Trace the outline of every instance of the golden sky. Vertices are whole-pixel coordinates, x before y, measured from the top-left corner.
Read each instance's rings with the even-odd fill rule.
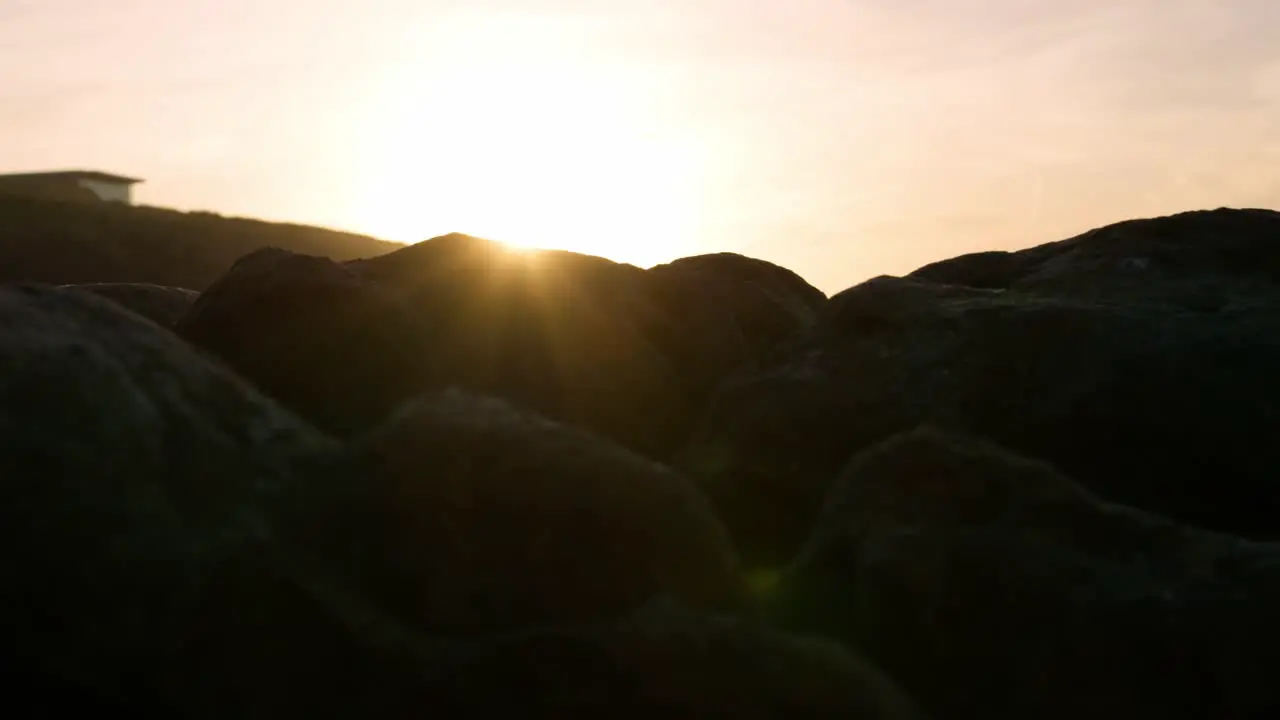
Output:
[[[645,265],[703,251],[738,251],[786,265],[830,293],[879,273],[901,274],[930,261],[969,251],[1031,246],[1121,219],[1211,206],[1280,206],[1280,1],[1253,0],[540,0],[0,0],[0,171],[85,167],[147,178],[136,194],[142,203],[326,225],[410,242],[457,230],[522,244],[558,246]]]

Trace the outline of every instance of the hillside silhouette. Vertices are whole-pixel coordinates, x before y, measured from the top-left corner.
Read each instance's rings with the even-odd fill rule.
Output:
[[[322,228],[224,216],[207,212],[184,212],[170,209],[55,198],[42,198],[0,193],[0,282],[38,282],[56,284],[107,283],[140,283],[202,290],[224,273],[237,259],[257,249],[269,246],[342,260],[379,255],[401,247],[398,243]]]

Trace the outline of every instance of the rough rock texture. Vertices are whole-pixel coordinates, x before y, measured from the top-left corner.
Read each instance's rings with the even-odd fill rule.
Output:
[[[1271,681],[1280,670],[1280,545],[1257,544],[1184,526],[1135,510],[1103,502],[1046,465],[1018,457],[988,443],[923,428],[889,440],[861,454],[843,471],[805,548],[783,580],[775,600],[778,615],[786,624],[839,637],[863,650],[902,683],[935,717],[1031,718],[1263,718],[1280,714],[1280,692]]]
[[[192,290],[141,283],[92,283],[88,284],[62,286],[66,288],[87,291],[105,297],[138,314],[151,320],[164,327],[173,327],[185,314],[200,294]]]
[[[442,654],[447,660],[435,667],[430,685],[438,694],[437,710],[443,717],[617,717],[637,720],[655,718],[857,718],[861,720],[907,720],[921,717],[912,703],[888,676],[833,643],[797,638],[739,620],[701,616],[657,603],[617,622],[587,627],[542,629],[490,642],[470,644]]]
[[[1268,302],[1280,301],[1280,212],[1259,209],[1241,210],[1225,209],[1188,212],[1159,218],[1131,220],[1102,227],[1069,239],[1016,252],[995,251],[971,254],[931,264],[908,275],[912,278],[931,282],[1109,302],[1162,304],[1197,310],[1211,310],[1239,303],[1254,303],[1264,296]]]
[[[375,426],[399,403],[418,394],[451,385],[515,400],[554,418],[593,429],[649,456],[666,457],[682,444],[702,402],[719,378],[810,321],[822,295],[786,271],[736,256],[694,259],[654,274],[598,258],[563,252],[512,252],[482,239],[450,234],[387,255],[345,264],[268,249],[246,257],[199,299],[178,329],[184,337],[219,356],[272,396],[329,431],[347,436]],[[708,341],[703,328],[714,328],[733,337]],[[689,295],[703,302],[683,304],[678,299]]]
[[[198,347],[209,349],[263,391],[326,430],[343,434],[373,418],[381,418],[396,396],[394,390],[417,370],[417,350],[413,336],[402,333],[404,322],[397,322],[401,306],[388,294],[366,284],[346,267],[324,258],[296,255],[283,250],[265,249],[238,260],[231,272],[203,293],[175,330]],[[366,320],[373,316],[382,319],[379,326]]]
[[[342,263],[273,249],[249,254],[192,305],[173,332],[122,305],[162,299],[168,289],[0,287],[0,656],[11,682],[3,707],[18,716],[245,718],[713,717],[916,718],[915,697],[929,718],[1192,719],[1280,717],[1280,544],[1277,538],[1280,405],[1280,225],[1274,212],[1226,210],[1123,223],[1029,251],[962,256],[899,278],[876,278],[827,300],[789,271],[736,255],[690,257],[649,271],[567,252],[508,252],[478,238],[450,235],[372,259]]]
[[[659,350],[673,362],[691,399],[700,404],[723,378],[738,368],[755,366],[782,341],[814,323],[826,297],[794,273],[767,262],[729,253],[686,257],[648,270],[647,284],[656,303],[662,308],[661,325],[651,323],[643,329]]]
[[[628,612],[658,596],[671,596],[694,608],[735,611],[744,607],[745,591],[736,555],[718,518],[692,484],[669,469],[586,432],[548,420],[495,399],[448,392],[418,400],[356,444],[356,480],[346,493],[332,495],[333,510],[307,512],[324,519],[307,545],[317,547],[327,535],[338,541],[332,551],[366,587],[377,588],[380,600],[434,635],[471,636],[507,632],[534,625],[595,620]]]
[[[23,687],[49,701],[114,703],[140,711],[201,692],[189,647],[207,631],[217,634],[227,626],[204,626],[211,589],[257,562],[265,532],[257,511],[266,499],[289,491],[297,465],[329,450],[329,441],[154,324],[91,294],[40,287],[0,288],[0,475],[4,496],[0,512],[0,599],[6,630],[5,654],[34,678]],[[73,693],[56,690],[63,684],[76,688]]]
[[[722,386],[684,464],[715,500],[746,556],[765,562],[783,562],[801,541],[828,484],[852,453],[924,422],[987,437],[1015,451],[1050,461],[1104,497],[1210,528],[1262,539],[1280,537],[1280,488],[1274,480],[1280,449],[1272,438],[1280,413],[1280,307],[1262,282],[1275,222],[1271,215],[1244,212],[1168,218],[1127,225],[1123,235],[1131,245],[1150,231],[1149,246],[1166,237],[1161,263],[1206,266],[1203,283],[1189,267],[1180,275],[1154,275],[1147,289],[1112,283],[1111,276],[1093,269],[1103,251],[1124,254],[1096,237],[1097,249],[1082,240],[1052,262],[1059,289],[987,289],[927,282],[924,276],[947,276],[938,266],[916,278],[876,278],[832,297],[815,328],[776,352],[767,368],[741,374]],[[1191,286],[1220,288],[1216,304],[1163,302]],[[1249,235],[1250,242],[1198,231],[1210,220]],[[1254,269],[1256,275],[1232,285],[1225,268]],[[961,264],[949,268],[956,275],[980,276]],[[1254,261],[1231,264],[1251,247]]]
[[[0,288],[0,620],[6,635],[0,655],[11,681],[4,706],[13,717],[120,714],[133,718],[371,718],[568,717],[580,712],[602,717],[860,717],[895,720],[913,717],[910,703],[883,674],[830,644],[800,640],[739,620],[715,618],[662,603],[593,624],[517,629],[485,639],[443,641],[422,631],[437,622],[382,602],[381,586],[343,564],[383,541],[380,523],[402,523],[390,534],[404,539],[454,537],[458,528],[486,533],[447,548],[418,547],[420,559],[450,557],[450,576],[432,578],[487,594],[480,568],[507,578],[541,568],[575,588],[529,587],[530,613],[515,602],[510,611],[527,620],[554,616],[537,602],[591,590],[639,592],[631,578],[661,579],[680,596],[714,605],[733,590],[724,535],[686,482],[613,446],[500,406],[456,397],[420,407],[367,439],[354,467],[334,444],[160,327],[92,294],[44,287]],[[360,515],[374,505],[332,503],[361,486],[385,501],[403,489],[410,502],[389,515]],[[593,569],[618,586],[610,588],[565,564],[568,559],[620,563]],[[411,502],[415,492],[422,501],[460,500],[456,514]],[[538,549],[538,518],[566,523],[542,528],[550,544]],[[426,471],[436,462],[444,483],[432,484]],[[577,606],[598,608],[599,593]],[[427,528],[453,518],[458,527]],[[464,475],[467,463],[487,471]],[[442,602],[433,609],[462,611]],[[412,558],[405,546],[395,560]]]

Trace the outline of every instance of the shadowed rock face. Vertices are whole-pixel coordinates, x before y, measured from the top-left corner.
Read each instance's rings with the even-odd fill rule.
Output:
[[[131,304],[163,300],[166,287],[0,287],[0,614],[7,635],[0,655],[17,686],[5,706],[44,715],[220,718],[739,717],[919,718],[904,689],[936,718],[1267,718],[1280,715],[1280,545],[1257,541],[1277,534],[1280,397],[1275,213],[1218,211],[1120,224],[1037,249],[962,257],[898,278],[876,278],[827,300],[788,271],[737,255],[700,256],[645,270],[566,252],[510,253],[479,239],[449,235],[370,260],[343,263],[271,249],[245,256],[168,331]]]
[[[92,294],[48,288],[0,288],[0,470],[5,498],[0,511],[0,565],[5,569],[0,591],[7,629],[5,654],[28,673],[26,700],[157,713],[235,679],[234,667],[214,666],[219,675],[200,688],[201,663],[190,647],[230,631],[231,608],[218,606],[212,591],[231,574],[250,571],[267,548],[261,506],[292,491],[298,465],[331,450],[330,442],[158,326]],[[261,587],[244,590],[241,596],[271,603],[275,594]]]
[[[343,264],[268,249],[244,258],[198,301],[177,329],[185,338],[219,356],[269,394],[331,432],[347,436],[377,425],[400,403],[420,393],[452,386],[510,399],[563,421],[588,427],[652,457],[666,457],[682,444],[704,398],[723,375],[754,360],[765,350],[813,320],[822,295],[785,270],[737,256],[695,258],[650,272],[592,257],[563,252],[513,252],[481,239],[451,234],[377,258]]]
[[[1252,543],[1195,529],[1099,500],[1045,464],[1016,456],[988,443],[924,428],[889,440],[856,457],[837,480],[813,533],[773,600],[782,623],[839,637],[864,649],[938,717],[1151,718],[1267,717],[1280,711],[1280,695],[1269,680],[1280,668],[1280,623],[1273,608],[1280,597],[1280,545]]]
[[[16,683],[6,695],[6,708],[22,717],[117,712],[142,718],[317,717],[331,712],[350,717],[406,717],[404,706],[381,704],[406,694],[396,688],[416,684],[401,651],[372,630],[359,588],[337,585],[309,549],[281,544],[278,517],[295,517],[332,466],[337,445],[156,324],[90,293],[44,287],[0,287],[0,600],[6,639],[0,655]]]
[[[1022,293],[1126,303],[1143,302],[1206,310],[1242,302],[1256,302],[1261,294],[1274,303],[1280,283],[1280,213],[1269,210],[1221,210],[1187,212],[1166,217],[1126,221],[1099,228],[1073,238],[1016,252],[981,252],[941,261],[916,270],[908,277],[928,282],[1017,291]]]
[[[989,438],[1016,451],[1049,460],[1102,496],[1209,528],[1261,539],[1277,537],[1280,496],[1273,479],[1280,453],[1270,434],[1280,421],[1280,380],[1272,370],[1280,361],[1280,305],[1264,280],[1275,222],[1271,214],[1244,212],[1167,218],[1122,227],[1128,246],[1161,247],[1163,266],[1183,268],[1176,274],[1154,271],[1150,287],[1122,285],[1097,268],[1107,243],[1092,235],[1071,242],[1034,274],[1010,283],[974,281],[973,285],[1009,285],[1005,290],[934,283],[928,277],[976,276],[963,265],[937,266],[907,278],[877,278],[836,295],[828,302],[817,325],[775,352],[766,368],[740,373],[721,388],[684,464],[714,499],[748,558],[782,563],[802,539],[828,484],[853,452],[924,422]],[[1191,288],[1215,288],[1217,304],[1166,302]],[[1247,235],[1245,241],[1209,231],[1222,227]],[[1208,266],[1199,285],[1192,267],[1198,262]],[[1062,284],[1048,284],[1049,265]],[[1255,263],[1236,261],[1252,251]]]
[[[348,451],[318,433],[161,327],[91,293],[42,287],[0,289],[0,596],[6,640],[0,655],[10,670],[6,708],[22,717],[119,712],[135,718],[478,718],[499,710],[508,716],[567,717],[580,710],[608,717],[704,717],[722,710],[736,717],[914,717],[910,703],[884,675],[834,645],[804,641],[740,620],[716,618],[649,599],[662,594],[721,610],[741,603],[735,562],[722,530],[697,493],[676,474],[606,442],[493,401],[453,394],[417,404]]]
[[[450,392],[418,400],[355,445],[354,485],[333,497],[332,511],[307,511],[326,520],[315,528],[316,546],[331,536],[334,555],[391,607],[434,635],[472,636],[508,632],[535,625],[596,620],[627,612],[659,596],[674,597],[690,607],[723,611],[741,610],[746,596],[736,557],[721,524],[701,494],[675,472],[584,431],[561,425],[497,400]]]
[[[700,404],[709,394],[731,371],[758,365],[767,353],[798,331],[812,325],[827,297],[793,273],[770,263],[728,253],[686,257],[648,270],[647,285],[654,300],[663,310],[656,320],[643,328],[646,335],[674,363],[689,396]]]
[[[134,312],[164,327],[173,327],[189,309],[198,296],[197,292],[191,290],[140,283],[92,283],[90,284],[61,286],[65,288],[87,291],[109,299]]]
[[[724,717],[753,719],[846,717],[873,720],[909,720],[923,717],[892,680],[836,644],[793,637],[739,620],[702,616],[658,603],[616,622],[575,628],[544,628],[490,642],[469,644],[443,653],[429,684],[443,717],[548,717],[693,718]]]

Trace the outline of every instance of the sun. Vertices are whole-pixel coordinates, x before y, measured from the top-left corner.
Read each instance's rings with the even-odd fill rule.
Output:
[[[621,74],[581,53],[568,52],[522,26],[488,23],[460,29],[452,52],[442,53],[422,67],[436,66],[437,70],[414,75],[412,66],[403,68],[386,83],[393,100],[384,103],[360,218],[371,233],[409,242],[454,231],[495,239],[514,246],[565,249],[645,266],[688,254],[695,222],[697,171],[694,152],[646,115],[642,98]]]

